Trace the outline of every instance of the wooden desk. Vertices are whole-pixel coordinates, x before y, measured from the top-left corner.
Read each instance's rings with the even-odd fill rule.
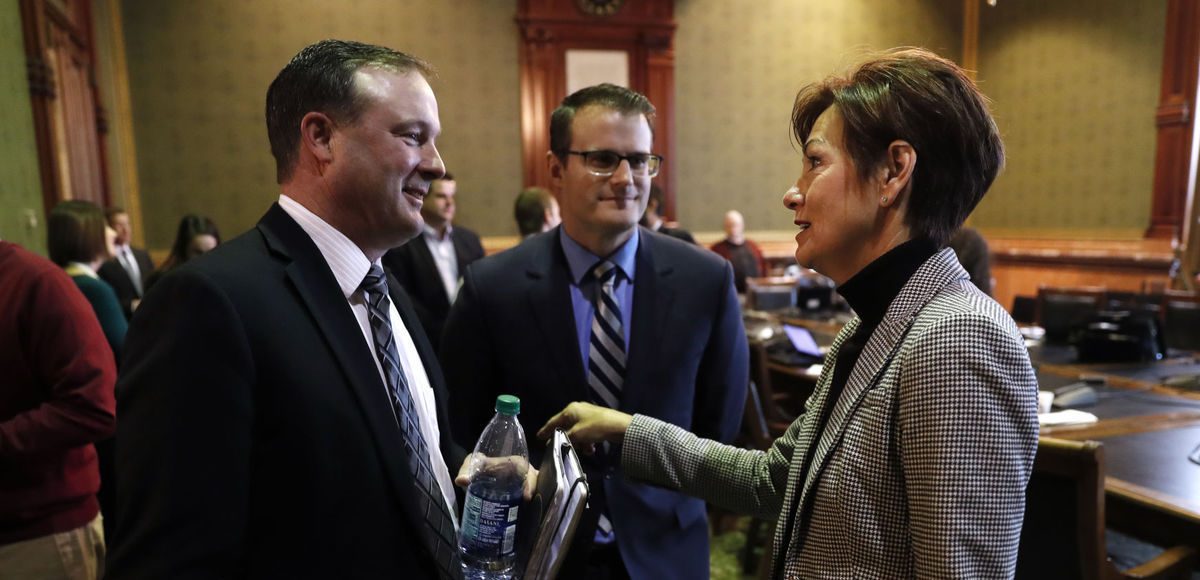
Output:
[[[1102,399],[1094,408],[1085,409],[1100,418],[1092,425],[1048,427],[1042,429],[1042,435],[1075,440],[1096,440],[1104,443],[1106,459],[1106,519],[1109,526],[1162,545],[1186,544],[1200,550],[1200,465],[1190,462],[1188,456],[1200,442],[1200,393],[1183,392],[1152,382],[1109,373],[1137,374],[1148,369],[1165,373],[1187,369],[1187,363],[1170,361],[1149,365],[1080,365],[1040,365],[1039,380],[1045,389],[1076,380],[1081,373],[1106,375],[1108,385],[1098,390]]]

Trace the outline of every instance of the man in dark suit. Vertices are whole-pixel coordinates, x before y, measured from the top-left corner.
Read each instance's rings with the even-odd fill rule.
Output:
[[[169,273],[149,293],[130,331],[118,391],[118,522],[107,577],[112,580],[135,578],[460,578],[456,541],[455,498],[447,465],[459,467],[465,455],[450,439],[443,380],[406,293],[380,268],[381,255],[420,232],[420,207],[431,182],[445,171],[434,142],[440,131],[436,99],[426,79],[430,68],[418,59],[381,47],[342,41],[321,41],[302,50],[274,79],[267,93],[267,127],[282,194],[254,229]]]
[[[105,211],[109,226],[117,233],[114,242],[114,256],[102,264],[97,273],[100,278],[112,286],[127,319],[131,318],[133,312],[143,296],[146,278],[153,272],[155,267],[149,253],[144,249],[132,247],[131,224],[128,213],[122,208],[113,206]]]
[[[664,202],[664,194],[661,188],[656,184],[652,184],[646,209],[639,223],[650,230],[694,244],[696,243],[692,234],[685,229],[677,227],[669,227],[659,212]]]
[[[478,235],[464,227],[452,225],[456,207],[456,182],[450,173],[433,182],[421,211],[425,224],[420,236],[386,254],[383,261],[412,298],[419,318],[432,344],[438,346],[447,314],[457,294],[461,277],[469,264],[483,257],[485,253]]]
[[[654,417],[729,441],[738,427],[747,390],[747,345],[728,263],[697,247],[638,227],[652,179],[662,159],[652,153],[654,107],[639,93],[611,85],[598,85],[570,95],[552,115],[549,169],[561,209],[562,226],[470,266],[447,323],[441,356],[456,413],[454,427],[459,443],[475,440],[490,416],[490,401],[505,391],[522,397],[521,421],[531,442],[539,427],[571,401],[584,400]],[[708,530],[704,503],[671,491],[623,480],[617,474],[620,446],[601,450],[584,460],[593,493],[562,577],[704,578],[709,574]],[[540,461],[542,445],[530,444],[533,461]]]

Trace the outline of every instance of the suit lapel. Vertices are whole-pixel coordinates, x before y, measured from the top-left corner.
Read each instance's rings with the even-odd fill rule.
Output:
[[[375,443],[380,462],[391,480],[404,512],[415,530],[424,525],[420,511],[414,499],[412,477],[404,465],[402,436],[396,424],[386,392],[360,328],[337,282],[316,246],[299,225],[276,204],[271,208],[258,225],[272,251],[277,255],[290,262],[285,268],[289,280],[323,335],[327,346],[341,368]]]
[[[571,276],[560,246],[561,228],[552,235],[539,236],[524,243],[539,244],[536,255],[526,270],[528,287],[526,292],[528,303],[549,355],[559,373],[561,385],[571,385],[564,392],[567,401],[589,400],[584,377],[584,369],[574,322],[574,312],[570,295]]]
[[[655,242],[647,229],[639,232],[639,243],[636,259],[630,338],[627,348],[626,385],[650,385],[646,379],[655,361],[661,360],[659,353],[666,336],[670,335],[666,326],[675,296],[675,288],[670,279],[675,267],[669,264],[657,264],[654,258]],[[640,402],[641,398],[654,395],[652,389],[633,389],[625,388],[622,393],[621,409],[629,411],[645,408]]]

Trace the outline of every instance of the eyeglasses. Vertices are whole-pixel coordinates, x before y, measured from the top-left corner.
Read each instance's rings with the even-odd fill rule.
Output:
[[[617,169],[622,161],[628,161],[630,170],[633,175],[654,177],[658,174],[663,158],[659,155],[644,153],[635,153],[628,155],[621,155],[615,152],[606,150],[597,150],[595,151],[568,151],[569,154],[583,156],[586,169],[593,175],[604,177],[611,176]]]

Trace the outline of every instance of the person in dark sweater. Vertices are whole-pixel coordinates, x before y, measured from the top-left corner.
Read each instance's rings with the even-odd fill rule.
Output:
[[[79,200],[67,200],[56,205],[49,214],[47,222],[48,246],[50,259],[65,270],[73,279],[91,304],[111,349],[119,361],[128,324],[115,291],[109,284],[98,277],[97,268],[112,256],[115,231],[108,226],[102,210],[90,202]]]
[[[771,578],[863,577],[882,578],[1013,578],[1025,507],[1025,492],[1037,446],[1037,382],[1021,335],[1006,311],[973,285],[947,242],[984,195],[1004,163],[1003,146],[984,97],[967,74],[954,63],[922,49],[898,49],[872,57],[844,77],[833,77],[800,90],[793,108],[793,131],[806,159],[801,176],[783,198],[798,228],[796,261],[832,279],[857,314],[835,338],[806,410],[766,452],[721,445],[657,420],[575,402],[542,427],[543,434],[562,427],[581,449],[601,441],[622,442],[621,465],[627,476],[699,496],[725,508],[776,521]]]
[[[86,298],[64,271],[53,263],[14,244],[0,241],[0,377],[0,474],[0,576],[38,579],[98,578],[102,572],[105,547],[97,498],[100,480],[93,443],[112,434],[115,427],[114,387],[116,372],[113,356],[98,322]]]

